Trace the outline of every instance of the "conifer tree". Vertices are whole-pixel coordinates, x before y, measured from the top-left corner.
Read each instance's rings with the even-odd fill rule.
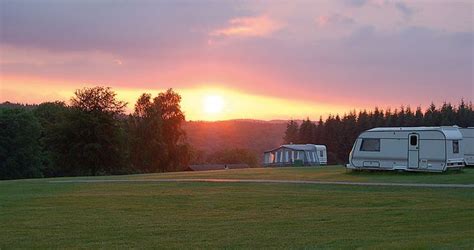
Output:
[[[299,138],[299,129],[297,121],[291,120],[287,123],[287,125],[285,133],[283,140],[285,144],[297,143]]]

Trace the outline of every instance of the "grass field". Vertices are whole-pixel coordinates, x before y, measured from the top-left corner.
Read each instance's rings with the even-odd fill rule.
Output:
[[[233,183],[169,183],[147,182],[107,183],[52,183],[50,178],[32,180],[0,181],[0,248],[117,248],[140,247],[193,248],[356,248],[474,248],[474,189],[402,187],[340,186],[332,185]],[[474,169],[440,174],[362,172],[358,173],[347,172],[341,167],[313,168],[256,169],[102,177],[58,178],[53,180],[102,179],[214,178],[313,180],[376,182],[451,183],[474,184]]]
[[[182,179],[211,178],[242,179],[261,179],[284,180],[309,180],[332,181],[369,182],[413,183],[432,183],[455,184],[474,184],[474,168],[466,168],[461,171],[451,171],[444,173],[428,173],[406,172],[401,173],[390,171],[362,172],[346,170],[343,166],[329,166],[325,167],[298,167],[276,168],[261,168],[218,171],[182,172],[152,174],[138,175],[85,177],[80,179],[123,179],[142,180],[165,179],[175,178]],[[68,180],[70,178],[55,178]]]

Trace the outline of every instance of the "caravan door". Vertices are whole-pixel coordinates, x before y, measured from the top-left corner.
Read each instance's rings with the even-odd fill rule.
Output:
[[[415,169],[419,167],[419,135],[417,134],[409,134],[408,143],[408,168],[415,168]]]

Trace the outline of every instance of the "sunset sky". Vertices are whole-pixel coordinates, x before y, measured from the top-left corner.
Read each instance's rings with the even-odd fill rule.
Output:
[[[474,100],[474,1],[437,0],[395,1],[386,0],[250,1],[188,1],[54,0],[0,0],[0,102],[6,101],[28,103],[69,99],[77,88],[100,85],[111,86],[118,94],[120,99],[127,101],[131,110],[138,96],[144,92],[157,93],[171,87],[184,96],[182,106],[188,120],[217,120],[241,118],[272,119],[306,118],[317,119],[330,113],[343,113],[353,109],[407,105],[427,107],[432,101],[437,104],[447,101],[456,103],[462,98],[468,101]]]

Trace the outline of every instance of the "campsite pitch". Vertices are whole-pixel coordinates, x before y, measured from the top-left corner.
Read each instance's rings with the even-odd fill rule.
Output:
[[[182,173],[80,178],[65,178],[7,181],[0,181],[0,248],[118,248],[141,247],[196,248],[251,248],[264,247],[268,248],[313,247],[336,248],[461,248],[472,249],[474,245],[474,194],[471,189],[385,186],[309,185],[293,183],[236,183],[112,182],[81,183],[75,182],[51,182],[61,180],[136,180],[180,178],[210,178],[265,179],[411,183],[435,183],[474,184],[474,168],[445,174],[393,173],[350,173],[339,167],[316,168],[254,169],[192,173]]]

